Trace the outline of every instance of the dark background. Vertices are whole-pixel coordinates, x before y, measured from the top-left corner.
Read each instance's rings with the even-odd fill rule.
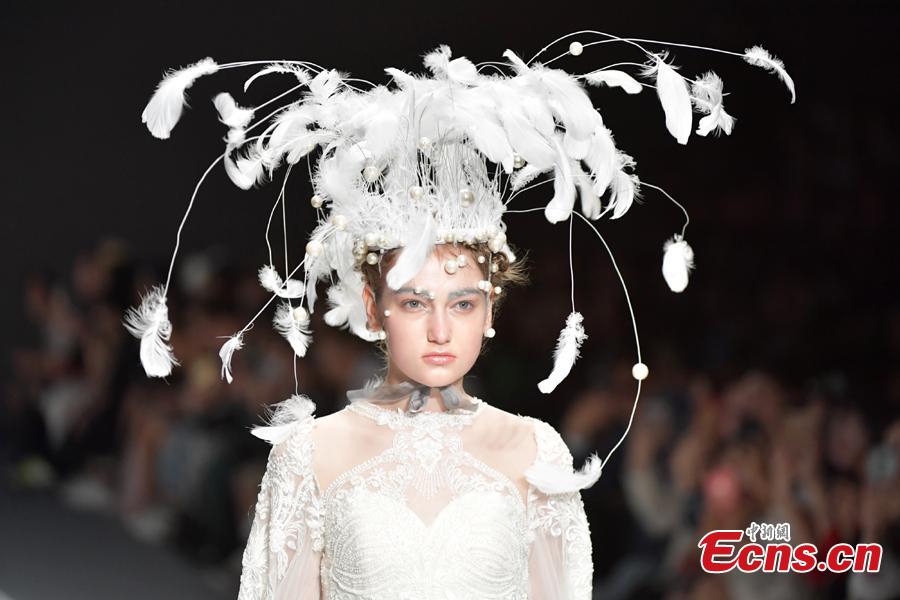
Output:
[[[117,464],[129,446],[129,421],[116,408],[98,449],[81,448],[77,465],[62,458],[21,420],[60,371],[28,368],[43,351],[39,314],[25,312],[26,291],[34,280],[69,290],[75,311],[90,328],[92,309],[102,304],[114,313],[136,301],[136,291],[164,279],[179,222],[198,177],[221,150],[224,131],[210,99],[220,91],[232,92],[239,104],[255,105],[285,89],[282,78],[261,79],[245,96],[239,89],[252,70],[229,70],[197,81],[188,93],[190,106],[167,142],[151,137],[139,116],[163,72],[211,56],[218,61],[303,59],[386,84],[385,66],[420,72],[422,55],[443,43],[475,62],[500,59],[506,47],[527,58],[558,36],[581,29],[740,51],[758,43],[783,60],[797,87],[796,105],[778,78],[735,57],[680,48],[669,54],[687,77],[713,69],[725,80],[726,108],[737,120],[731,137],[692,138],[682,147],[665,131],[663,113],[652,89],[634,97],[608,89],[590,91],[619,147],[634,157],[641,180],[661,186],[687,207],[692,219],[687,233],[698,266],[685,293],[671,294],[661,276],[662,243],[681,228],[681,212],[651,188],[623,219],[599,223],[629,285],[650,373],[648,395],[669,408],[673,443],[692,430],[700,381],[725,408],[750,373],[766,378],[765,396],[777,395],[785,413],[823,402],[821,473],[826,489],[838,467],[828,464],[829,424],[849,414],[863,423],[866,448],[876,448],[900,413],[900,308],[897,297],[897,95],[893,39],[898,22],[891,2],[497,3],[159,3],[141,4],[6,4],[0,23],[3,51],[4,189],[2,299],[5,460],[12,488],[31,488],[18,477],[22,460],[45,456],[53,474],[48,492],[18,491],[4,508],[14,522],[24,493],[47,500],[101,458]],[[553,344],[569,309],[565,225],[552,228],[538,212],[507,217],[513,245],[528,252],[534,285],[514,292],[495,326],[499,333],[473,375],[473,389],[500,408],[545,419],[566,435],[579,466],[590,448],[604,455],[619,437],[633,397],[627,374],[635,354],[626,306],[605,251],[586,227],[575,226],[575,294],[590,337],[571,376],[549,397],[538,394],[535,385],[550,369]],[[225,318],[197,321],[190,295],[176,291],[171,314],[177,337],[207,336],[209,346],[185,353],[217,360],[218,335],[231,335],[256,311],[256,295],[217,301],[215,296],[268,261],[263,234],[277,183],[247,192],[234,188],[220,167],[205,181],[185,230],[173,282],[190,255],[204,257],[216,273],[200,309]],[[640,543],[639,523],[608,516],[630,512],[622,492],[623,449],[596,487],[585,494],[595,538],[596,588],[627,555],[659,556]],[[341,393],[365,369],[355,365],[326,378],[323,365],[351,353],[360,366],[371,365],[367,345],[327,330],[318,311],[311,353],[301,371],[300,390],[316,400],[321,415],[340,407]],[[137,340],[116,341],[118,366],[102,406],[131,406],[135,388],[151,397],[177,393],[182,380],[144,382],[137,361]],[[190,550],[202,527],[160,547],[177,549],[186,564],[223,569],[213,588],[228,597],[240,535],[219,541],[219,554]],[[288,187],[292,254],[298,260],[313,223],[305,178],[294,177]],[[554,64],[571,72],[584,72],[613,62],[642,59],[627,48],[609,43]],[[266,405],[294,391],[290,375],[238,403],[246,413],[233,422],[246,427]],[[699,595],[696,574],[678,572],[656,588]],[[841,597],[842,579],[810,586],[812,595]],[[0,573],[0,589],[27,599],[29,587]],[[77,279],[103,278],[102,293],[79,296]],[[110,252],[124,268],[114,276],[95,274]],[[517,200],[519,208],[541,205],[548,200],[541,188]],[[866,468],[862,457],[849,477],[863,495]],[[165,409],[167,427],[198,415]],[[247,337],[248,355],[263,347],[259,326]],[[84,358],[73,358],[61,372],[76,380]],[[725,452],[721,440],[709,453],[708,471]],[[223,381],[212,388],[233,400]]]

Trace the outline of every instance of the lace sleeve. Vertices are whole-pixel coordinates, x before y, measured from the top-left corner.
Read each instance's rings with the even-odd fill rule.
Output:
[[[306,416],[296,422],[281,426],[277,436],[271,436],[273,444],[258,496],[251,530],[243,556],[239,600],[277,599],[306,600],[318,600],[321,593],[319,571],[323,540],[321,506],[312,469],[313,445],[311,435],[314,418]],[[260,437],[264,436],[254,431]]]
[[[593,565],[590,532],[580,491],[546,494],[531,484],[528,494],[529,529],[533,537],[529,560],[529,572],[530,598],[534,600],[590,600],[592,593]],[[574,471],[572,455],[558,432],[546,423],[533,418],[538,451],[535,462],[543,462],[557,465],[569,473]]]

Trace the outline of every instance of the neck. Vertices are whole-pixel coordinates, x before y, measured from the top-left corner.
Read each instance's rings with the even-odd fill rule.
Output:
[[[448,412],[444,404],[439,387],[432,387],[432,388],[426,403],[422,408],[422,412]],[[411,380],[406,377],[399,376],[389,370],[383,382],[389,385],[397,384]],[[382,404],[384,407],[393,410],[400,406],[405,407],[409,398],[408,396],[395,402]],[[460,379],[450,385],[462,396],[471,399],[465,392],[463,388],[463,381],[461,377]]]

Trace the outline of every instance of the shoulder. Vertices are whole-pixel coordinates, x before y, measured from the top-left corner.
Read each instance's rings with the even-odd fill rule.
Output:
[[[510,437],[515,440],[513,445],[525,451],[526,447],[531,449],[530,455],[535,457],[535,462],[553,463],[569,469],[573,469],[573,458],[560,433],[550,424],[540,419],[525,415],[511,413],[490,405],[489,409],[493,415],[493,421],[501,428],[511,432]]]

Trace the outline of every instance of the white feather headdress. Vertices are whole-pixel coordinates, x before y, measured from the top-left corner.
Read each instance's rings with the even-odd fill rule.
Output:
[[[645,87],[656,87],[668,131],[681,145],[687,142],[693,126],[692,107],[703,114],[697,134],[732,130],[733,118],[722,109],[722,80],[712,73],[690,80],[668,61],[666,52],[651,52],[644,45],[683,46],[614,36],[598,31],[583,31],[558,38],[527,62],[509,49],[502,54],[506,61],[475,64],[443,45],[425,56],[426,76],[387,67],[390,81],[377,85],[302,61],[216,63],[209,58],[167,75],[141,115],[154,137],[167,138],[180,117],[186,89],[200,76],[235,68],[256,68],[243,87],[264,76],[287,76],[291,86],[275,98],[252,106],[223,92],[213,98],[221,121],[228,127],[224,150],[202,177],[186,211],[190,212],[201,183],[220,160],[229,178],[243,190],[263,182],[283,168],[284,181],[269,220],[285,201],[284,187],[294,165],[306,161],[312,174],[317,222],[301,258],[292,266],[287,259],[283,278],[271,260],[259,270],[260,283],[273,295],[263,309],[280,297],[283,301],[276,312],[275,326],[288,340],[297,356],[303,356],[312,339],[307,316],[314,312],[319,282],[328,281],[326,322],[372,342],[378,337],[367,329],[360,262],[378,259],[388,250],[401,249],[386,279],[394,290],[415,276],[437,244],[486,242],[492,253],[504,253],[511,263],[516,257],[507,241],[506,213],[542,210],[549,224],[580,220],[596,234],[610,255],[627,297],[627,292],[608,246],[593,223],[602,217],[621,218],[631,209],[643,186],[659,191],[685,210],[661,188],[639,181],[633,158],[617,147],[609,127],[583,85],[607,86],[635,96]],[[142,359],[149,376],[165,376],[176,363],[167,342],[170,330],[165,302],[175,256],[165,286],[157,289],[128,317],[129,330],[142,339]],[[644,65],[633,63],[644,83],[620,69],[595,68],[577,75],[549,65],[610,41],[621,42],[639,53]],[[551,375],[539,384],[547,394],[568,374],[587,336],[572,296],[572,309],[559,339]],[[693,257],[684,239],[687,211],[676,244],[666,243],[665,277],[675,291],[684,290]],[[742,53],[708,49],[735,56],[778,75],[794,96],[794,86],[782,62],[757,45]],[[508,207],[523,191],[550,181],[553,187],[544,206],[519,211]],[[243,328],[222,347],[223,377],[231,381],[230,360],[261,311]],[[629,300],[638,358],[634,373],[638,381],[646,377],[633,312]],[[569,40],[567,51],[541,64],[535,60]],[[292,278],[302,266],[303,277]]]

